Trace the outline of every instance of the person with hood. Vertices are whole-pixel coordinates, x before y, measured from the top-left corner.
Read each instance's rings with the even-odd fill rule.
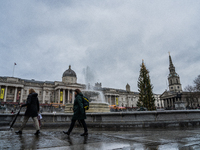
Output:
[[[39,104],[38,95],[33,89],[29,89],[29,95],[28,95],[26,103],[22,105],[20,105],[20,107],[24,107],[27,106],[27,108],[25,112],[24,119],[21,127],[19,131],[15,132],[17,134],[22,134],[22,131],[30,117],[32,117],[33,120],[35,125],[36,130],[35,135],[38,135],[40,133],[40,129],[38,119],[37,120],[39,109],[40,109]]]
[[[70,126],[71,127],[67,130],[69,131],[64,131],[62,132],[68,135],[70,135],[71,132],[75,124],[76,120],[80,121],[82,124],[84,129],[84,133],[80,135],[82,136],[86,136],[88,135],[88,131],[87,126],[84,119],[86,119],[85,108],[84,110],[83,103],[83,98],[82,100],[83,95],[79,89],[76,89],[75,92],[75,98],[73,106],[73,110],[74,114],[73,114]]]

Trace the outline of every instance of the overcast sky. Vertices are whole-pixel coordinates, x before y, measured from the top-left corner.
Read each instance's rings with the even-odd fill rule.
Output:
[[[131,91],[138,91],[137,83],[142,59],[144,59],[145,64],[150,73],[151,83],[154,85],[153,92],[157,94],[162,94],[167,88],[167,79],[169,72],[169,56],[168,52],[170,52],[177,73],[179,74],[183,90],[188,84],[192,85],[195,78],[200,74],[199,70],[200,58],[200,0],[150,0],[123,0],[102,0],[98,1],[92,0],[20,0],[5,0],[0,2],[0,76],[12,76],[14,63],[16,64],[14,71],[14,77],[25,79],[34,79],[40,81],[61,81],[63,72],[68,69],[70,65],[77,75],[78,83],[85,84],[84,75],[84,70],[88,66],[92,74],[92,82],[101,82],[103,87],[125,89],[127,82],[131,87]]]

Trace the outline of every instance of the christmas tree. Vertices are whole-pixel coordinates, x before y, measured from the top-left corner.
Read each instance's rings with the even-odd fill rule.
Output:
[[[149,71],[147,70],[145,64],[144,66],[144,61],[142,61],[141,69],[140,70],[140,74],[138,80],[138,84],[139,98],[137,104],[138,107],[144,107],[148,109],[149,110],[155,110],[155,99],[153,95],[153,86],[151,85],[150,80]]]

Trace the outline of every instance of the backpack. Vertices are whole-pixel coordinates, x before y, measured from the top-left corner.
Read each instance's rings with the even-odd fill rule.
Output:
[[[85,110],[88,110],[89,108],[89,99],[85,96],[82,97],[83,102],[83,106]]]

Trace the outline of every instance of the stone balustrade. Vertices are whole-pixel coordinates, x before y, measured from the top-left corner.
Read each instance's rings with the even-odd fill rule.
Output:
[[[97,113],[87,113],[87,117],[86,122],[89,128],[90,127],[94,127],[105,128],[110,127],[121,128],[142,127],[160,127],[181,126],[191,126],[200,125],[200,111],[198,110],[182,110],[176,111],[178,110],[174,111],[147,111],[123,112],[119,112]],[[53,126],[65,126],[69,125],[72,117],[73,113],[43,113],[42,116],[43,116],[42,123],[44,127]],[[15,115],[9,114],[0,114],[0,123],[3,122],[11,122],[11,121],[14,116]],[[22,121],[23,113],[21,113],[16,122],[16,125],[20,125]],[[30,118],[29,123],[33,122]]]

